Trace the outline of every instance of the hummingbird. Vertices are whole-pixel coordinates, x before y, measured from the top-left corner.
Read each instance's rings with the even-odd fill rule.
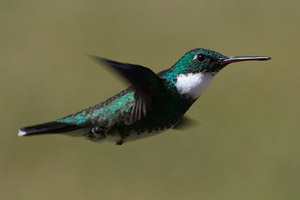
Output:
[[[100,64],[104,64],[118,73],[128,81],[131,85],[126,89],[112,97],[96,105],[59,119],[47,123],[21,128],[19,130],[18,136],[28,136],[41,134],[58,133],[74,136],[84,136],[93,141],[112,140],[118,145],[134,140],[154,135],[166,129],[175,127],[184,121],[184,115],[196,100],[203,94],[219,71],[229,64],[244,61],[261,61],[270,60],[270,57],[262,56],[237,56],[229,57],[208,49],[201,48],[197,48],[188,52],[182,57],[170,68],[156,74],[149,68],[139,65],[119,62],[95,56],[89,56]]]

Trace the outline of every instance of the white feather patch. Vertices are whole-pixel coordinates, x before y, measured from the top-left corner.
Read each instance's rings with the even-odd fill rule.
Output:
[[[201,96],[202,94],[208,87],[214,77],[214,74],[206,73],[188,73],[187,75],[181,74],[180,73],[177,77],[177,81],[175,85],[177,89],[181,94],[185,94],[195,99]]]
[[[19,136],[23,136],[27,134],[25,131],[23,131],[19,130],[18,135]]]

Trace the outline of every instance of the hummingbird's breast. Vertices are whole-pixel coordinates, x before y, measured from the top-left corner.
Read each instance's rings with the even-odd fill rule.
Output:
[[[177,124],[180,120],[184,114],[190,107],[194,101],[193,99],[187,98],[176,91],[176,89],[171,89],[162,94],[158,94],[154,100],[153,98],[153,103],[152,108],[148,111],[146,116],[144,116],[139,120],[131,124],[127,124],[125,120],[121,123],[117,123],[112,129],[112,133],[118,133],[119,137],[123,138],[124,141],[134,140],[155,135],[166,129],[171,128]]]

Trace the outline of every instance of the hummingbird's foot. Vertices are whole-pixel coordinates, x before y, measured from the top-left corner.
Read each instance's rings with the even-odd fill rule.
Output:
[[[193,119],[186,116],[183,116],[173,127],[173,129],[177,130],[186,129],[190,127],[192,127],[196,125],[197,123],[197,121]]]
[[[124,143],[122,139],[121,139],[115,143],[117,144],[115,145],[122,145]]]
[[[104,140],[105,138],[105,128],[101,127],[95,127],[91,129],[88,135],[89,138],[94,141]]]

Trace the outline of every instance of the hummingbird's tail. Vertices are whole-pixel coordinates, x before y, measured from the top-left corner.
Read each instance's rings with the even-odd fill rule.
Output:
[[[65,123],[62,123],[53,121],[54,122],[50,122],[37,125],[20,128],[19,131],[18,136],[23,136],[34,135],[43,134],[56,133],[60,133],[72,131],[83,128],[83,127],[69,124]]]

